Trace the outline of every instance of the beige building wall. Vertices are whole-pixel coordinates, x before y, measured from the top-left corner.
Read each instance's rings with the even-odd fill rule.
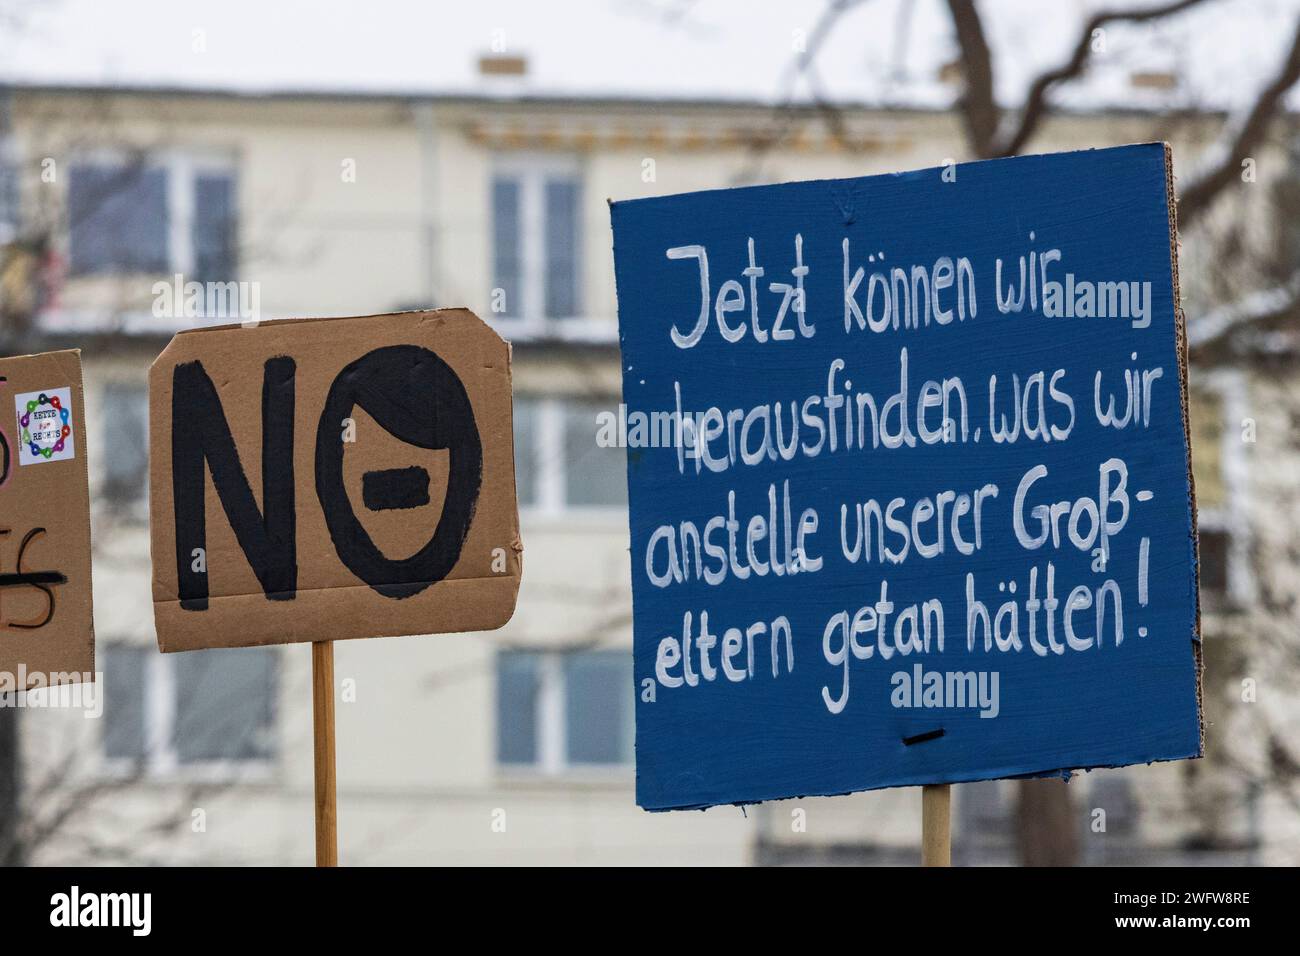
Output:
[[[488,319],[492,314],[491,183],[494,170],[531,162],[560,164],[581,174],[583,344],[517,342],[514,354],[516,396],[584,395],[616,407],[619,384],[610,228],[605,201],[764,181],[854,176],[959,161],[960,132],[950,114],[876,112],[846,117],[854,149],[836,148],[816,121],[797,125],[786,142],[766,150],[750,142],[773,126],[770,109],[651,104],[539,104],[141,96],[81,97],[32,93],[15,104],[17,135],[27,160],[26,202],[34,217],[60,223],[63,181],[39,182],[39,158],[52,156],[59,165],[100,150],[195,157],[226,164],[237,173],[241,280],[259,283],[261,317],[362,314],[429,305],[466,305]],[[496,654],[503,648],[562,649],[583,644],[631,652],[627,517],[622,509],[523,509],[525,573],[516,617],[498,633],[352,641],[337,646],[336,675],[353,696],[338,703],[340,846],[343,863],[750,863],[763,847],[794,851],[869,843],[905,852],[919,840],[919,792],[906,790],[772,804],[744,815],[738,808],[651,815],[634,807],[632,766],[549,774],[506,769],[496,760]],[[312,852],[309,651],[290,645],[278,651],[274,757],[262,767],[120,769],[99,755],[98,721],[56,711],[31,714],[23,729],[33,788],[69,756],[84,803],[37,851],[37,862],[85,861],[86,846],[102,847],[105,863],[129,855],[148,862],[309,863]],[[95,417],[109,383],[143,384],[147,367],[171,329],[150,313],[156,276],[66,281],[47,318],[50,330],[84,341],[92,482],[104,472],[105,433]],[[97,503],[94,528],[96,625],[99,644],[153,645],[148,538],[143,516],[114,513]],[[1059,149],[1151,139],[1152,123],[1144,117],[1054,119],[1036,146]],[[1172,843],[1182,836],[1168,814],[1185,806],[1181,770],[1171,766],[1132,769],[1153,840]],[[104,337],[121,326],[135,334]],[[1083,805],[1090,783],[1076,790]]]

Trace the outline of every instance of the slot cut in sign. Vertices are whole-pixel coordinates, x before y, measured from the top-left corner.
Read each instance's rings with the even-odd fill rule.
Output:
[[[494,629],[513,615],[522,568],[514,478],[509,345],[465,309],[354,318],[265,322],[251,328],[237,325],[179,333],[151,368],[151,508],[155,619],[162,651]]]
[[[1168,147],[1148,145],[965,164],[893,175],[724,190],[612,203],[630,497],[638,805],[663,810],[1070,771],[1199,756],[1202,750],[1196,544],[1186,407],[1186,359],[1177,295],[1176,232]]]

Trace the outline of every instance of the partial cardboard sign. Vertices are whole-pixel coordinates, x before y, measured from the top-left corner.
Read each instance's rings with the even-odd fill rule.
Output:
[[[85,445],[83,391],[80,352],[72,350],[0,359],[0,691],[93,681],[94,647],[92,608],[90,513]]]
[[[456,309],[349,318],[286,320],[181,332],[150,368],[151,506],[154,609],[159,646],[163,651],[493,629],[509,621],[517,599],[522,555],[515,490],[509,345],[471,312]]]
[[[704,192],[612,204],[627,433],[634,607],[637,803],[658,810],[1067,771],[1199,756],[1202,750],[1195,524],[1186,427],[1186,369],[1177,297],[1174,210],[1166,146],[1148,145],[955,165],[894,175]]]

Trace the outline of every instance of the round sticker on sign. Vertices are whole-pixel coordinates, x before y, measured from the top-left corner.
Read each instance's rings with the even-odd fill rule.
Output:
[[[75,458],[71,414],[72,401],[69,387],[18,394],[15,398],[20,438],[20,465]]]

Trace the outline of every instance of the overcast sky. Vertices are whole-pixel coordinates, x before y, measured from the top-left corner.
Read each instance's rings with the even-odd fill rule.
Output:
[[[800,39],[810,36],[825,7],[823,0],[439,0],[114,0],[0,0],[0,81],[23,83],[154,86],[246,91],[327,91],[460,94],[665,97],[773,102],[808,98],[808,81],[792,71]],[[1220,0],[1153,26],[1113,26],[1088,81],[1060,100],[1074,107],[1211,105],[1225,108],[1244,101],[1281,59],[1300,12],[1300,0]],[[956,55],[943,0],[864,0],[842,18],[815,62],[825,96],[843,101],[947,106],[955,89],[938,81],[938,69]],[[1101,6],[1147,6],[1155,0],[985,0],[981,5],[999,70],[999,96],[1007,103],[1019,102],[1028,75],[1064,59],[1087,13]],[[495,45],[529,61],[525,81],[488,81],[477,75],[477,59]],[[1128,80],[1134,71],[1175,72],[1180,82],[1174,92],[1135,92]]]

